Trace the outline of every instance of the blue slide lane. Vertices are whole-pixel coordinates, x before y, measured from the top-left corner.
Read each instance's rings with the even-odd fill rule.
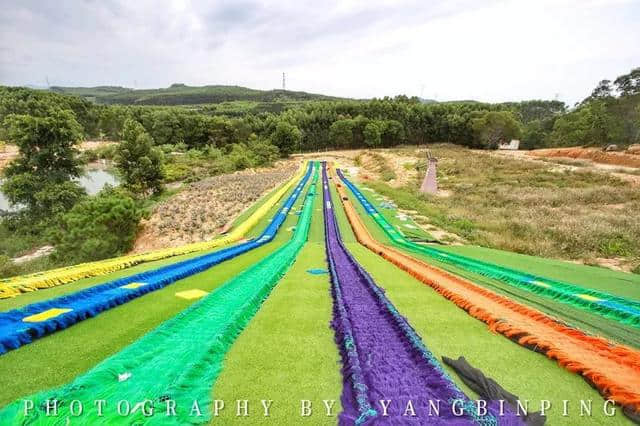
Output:
[[[20,308],[0,313],[0,355],[30,343],[36,339],[69,327],[78,322],[97,315],[101,312],[125,303],[150,292],[160,289],[177,281],[195,274],[261,246],[272,241],[311,175],[314,164],[310,163],[303,177],[266,228],[256,239],[211,253],[151,270],[121,278],[67,295],[41,302],[34,303]],[[27,317],[44,312],[54,308],[72,310],[41,322],[28,322],[22,321]],[[132,283],[143,284],[134,288],[123,288],[123,286]]]

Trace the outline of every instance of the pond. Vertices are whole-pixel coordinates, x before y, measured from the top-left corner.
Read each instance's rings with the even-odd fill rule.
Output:
[[[117,177],[105,169],[87,169],[84,176],[80,177],[78,181],[82,187],[86,190],[89,195],[94,195],[97,193],[107,184],[114,186],[118,185]],[[0,191],[0,210],[4,210],[6,211],[10,210],[8,201]]]

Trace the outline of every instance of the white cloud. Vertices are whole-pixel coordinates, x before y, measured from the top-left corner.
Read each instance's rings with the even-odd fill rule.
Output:
[[[159,3],[151,0],[128,2],[124,0],[45,2],[30,1],[16,2],[0,1],[0,84],[42,84],[46,75],[56,85],[120,84],[128,86],[157,87],[179,82],[190,84],[236,84],[265,89],[279,87],[282,71],[287,72],[288,88],[357,98],[400,94],[436,97],[442,100],[469,99],[500,101],[533,98],[552,98],[558,93],[561,99],[572,103],[585,97],[601,78],[614,78],[640,64],[640,3],[631,1],[577,0],[523,1],[519,0],[393,1],[389,0],[316,2],[221,1],[217,2],[180,0]]]

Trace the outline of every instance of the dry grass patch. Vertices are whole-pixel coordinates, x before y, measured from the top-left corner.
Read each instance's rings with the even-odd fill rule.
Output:
[[[399,207],[413,209],[428,217],[433,225],[461,236],[466,240],[475,244],[533,255],[579,261],[592,264],[608,264],[626,270],[632,270],[640,261],[640,190],[615,176],[580,169],[572,170],[554,168],[553,164],[537,163],[495,156],[450,145],[435,145],[429,147],[434,155],[439,158],[438,173],[440,187],[452,195],[446,198],[426,196],[418,192],[420,181],[426,170],[423,149],[404,148],[391,151],[403,156],[411,154],[417,159],[414,166],[418,172],[416,177],[398,191],[381,182],[373,183],[374,189],[395,200]]]
[[[262,196],[293,175],[299,166],[296,162],[284,162],[274,169],[250,169],[231,174],[221,175],[190,184],[179,193],[154,207],[150,218],[142,222],[142,228],[134,247],[134,252],[139,252],[168,247],[174,247],[189,243],[208,240],[216,236],[224,226]]]

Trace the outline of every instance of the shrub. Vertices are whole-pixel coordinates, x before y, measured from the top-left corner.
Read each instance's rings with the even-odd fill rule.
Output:
[[[240,170],[254,166],[252,152],[247,149],[246,145],[240,143],[238,144],[233,144],[230,152],[228,156],[233,166],[236,170]]]
[[[389,169],[386,169],[381,172],[381,179],[386,182],[397,178],[397,176],[395,172],[393,170]]]
[[[18,269],[11,259],[7,256],[3,255],[0,255],[0,278],[9,277],[17,274]]]
[[[52,256],[55,261],[75,263],[98,260],[121,255],[131,248],[137,232],[139,222],[142,215],[134,200],[120,191],[108,187],[94,197],[89,197],[75,205],[71,210],[62,216],[58,227],[53,231],[51,236],[56,248]]]
[[[599,245],[599,250],[603,255],[608,256],[627,256],[631,253],[632,249],[632,242],[627,239],[624,235],[615,234],[613,235],[605,236],[601,241]]]
[[[117,150],[117,145],[115,144],[109,144],[95,149],[95,152],[100,159],[112,160],[115,158]]]
[[[189,165],[182,163],[169,163],[164,165],[164,169],[165,179],[168,182],[174,182],[183,180],[190,176],[192,169]]]
[[[166,154],[170,154],[170,153],[175,151],[175,146],[171,144],[163,144],[159,146],[159,147],[165,155]]]
[[[269,141],[255,139],[249,142],[249,148],[253,155],[253,162],[255,166],[272,166],[275,161],[277,161],[280,156],[279,150],[277,146],[271,144]]]
[[[82,151],[79,157],[80,161],[83,163],[90,163],[98,160],[98,155],[96,151],[94,150],[84,150],[86,151]]]
[[[182,142],[181,142],[174,145],[174,148],[176,152],[185,152],[189,149],[188,145]]]

